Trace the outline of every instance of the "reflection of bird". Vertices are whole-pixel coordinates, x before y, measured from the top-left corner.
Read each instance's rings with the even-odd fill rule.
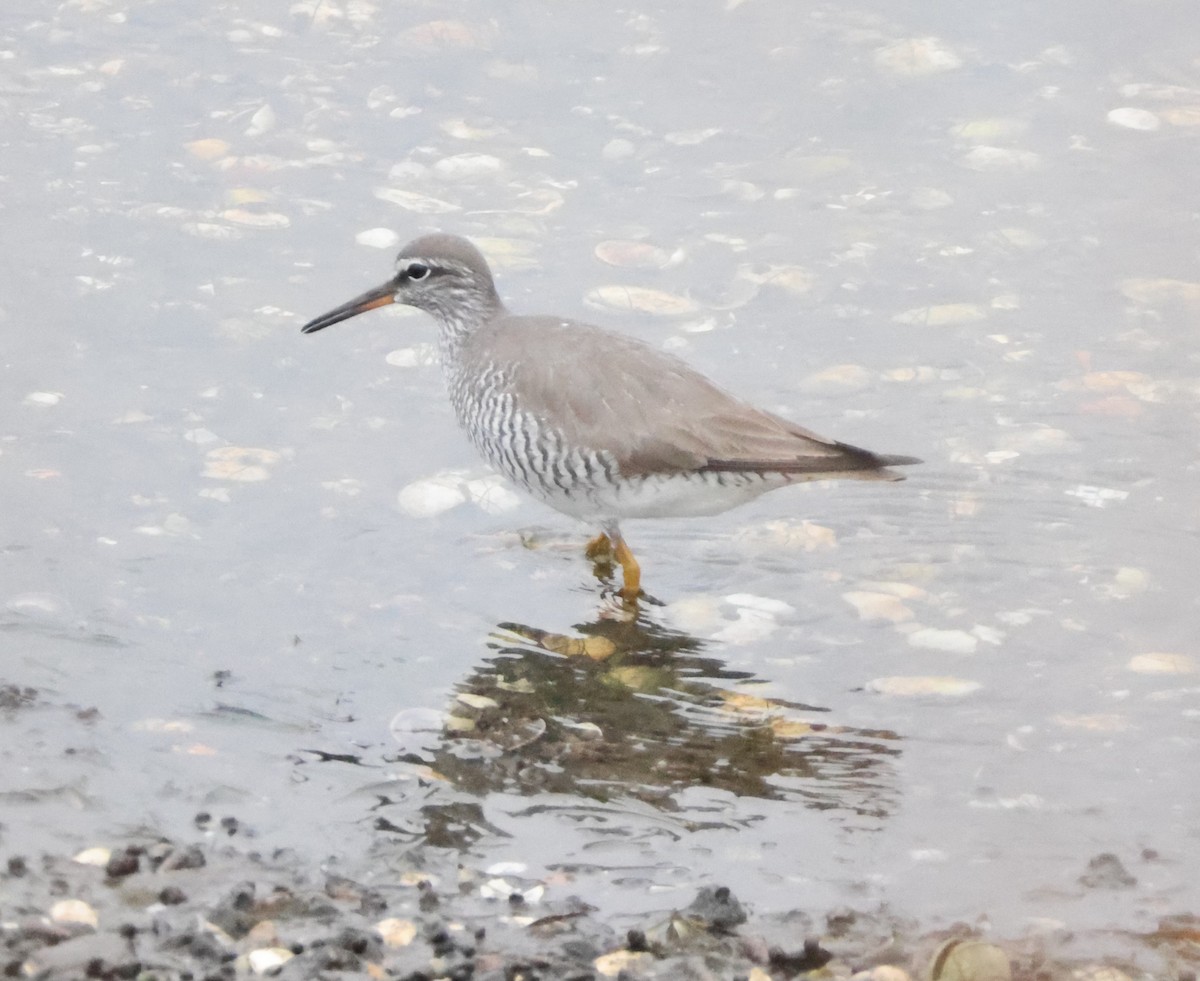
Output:
[[[426,310],[439,322],[439,346],[450,397],[461,426],[491,465],[539,499],[562,512],[600,525],[603,533],[588,546],[591,556],[610,546],[624,573],[624,597],[633,599],[640,593],[640,568],[619,530],[620,518],[712,515],[790,483],[831,478],[902,480],[886,467],[922,462],[908,456],[883,456],[825,438],[732,397],[680,360],[632,338],[559,317],[511,315],[498,297],[486,260],[470,242],[455,236],[434,233],[407,244],[397,256],[395,276],[381,285],[307,323],[302,332],[311,333],[377,307],[397,302]]]

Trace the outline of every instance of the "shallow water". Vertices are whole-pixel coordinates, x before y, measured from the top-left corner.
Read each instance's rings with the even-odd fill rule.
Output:
[[[421,842],[467,849],[479,864],[510,859],[617,912],[671,907],[717,881],[760,910],[885,904],[930,924],[982,916],[1017,930],[1039,919],[1140,928],[1197,905],[1196,417],[1200,387],[1195,170],[1200,102],[1192,4],[1010,4],[985,16],[869,2],[815,9],[763,2],[603,11],[485,3],[426,8],[337,2],[144,5],[98,2],[8,6],[0,21],[0,76],[5,424],[0,442],[1,682],[18,687],[6,711],[0,817],[13,853],[111,843],[140,828],[181,835],[198,810],[235,813],[262,836],[386,876]],[[423,316],[390,309],[302,338],[302,322],[387,277],[394,244],[371,229],[456,231],[481,242],[511,307],[601,321],[681,354],[730,389],[844,441],[926,458],[903,485],[805,485],[708,520],[635,523],[626,529],[656,600],[631,622],[581,555],[587,530],[523,500],[505,511],[503,495],[418,517],[409,505],[435,475],[487,476],[453,424]],[[1104,891],[1080,884],[1091,858],[1114,852],[1138,883]],[[561,653],[588,636],[593,657]]]

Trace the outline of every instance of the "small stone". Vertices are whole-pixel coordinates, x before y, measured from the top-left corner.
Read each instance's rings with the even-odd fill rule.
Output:
[[[397,948],[409,946],[417,935],[417,927],[412,921],[398,918],[387,918],[375,924],[375,929],[380,935],[385,945],[389,947]]]
[[[402,31],[397,38],[401,48],[428,54],[453,50],[487,50],[493,41],[494,27],[482,22],[477,24],[462,20],[443,19],[419,24]]]
[[[251,116],[250,124],[245,131],[245,136],[256,137],[262,135],[274,127],[276,120],[276,115],[272,107],[268,104],[261,107]]]
[[[1029,124],[1027,120],[1011,117],[991,117],[974,120],[956,125],[950,130],[955,136],[977,143],[986,143],[1000,140],[1013,139],[1024,134],[1028,130]]]
[[[625,312],[637,312],[663,316],[681,316],[695,314],[700,310],[700,306],[688,298],[649,288],[612,284],[594,288],[585,294],[584,301],[590,307]]]
[[[949,630],[925,627],[908,634],[907,641],[910,646],[959,654],[973,654],[978,646],[978,639],[964,630]]]
[[[906,324],[926,326],[945,326],[971,323],[986,319],[988,315],[981,305],[969,303],[950,303],[911,309],[893,316],[893,321]]]
[[[460,474],[444,474],[415,481],[400,490],[397,497],[397,505],[401,511],[413,517],[432,517],[465,503],[467,499],[465,484]]]
[[[636,952],[625,949],[621,949],[598,957],[593,961],[593,965],[597,972],[605,977],[616,977],[626,972],[632,977],[636,977],[651,966],[657,960],[653,954],[643,951]]]
[[[1106,115],[1108,122],[1119,127],[1142,131],[1152,131],[1158,129],[1161,124],[1159,117],[1149,110],[1127,107],[1122,107],[1109,111]]]
[[[1070,714],[1062,713],[1053,717],[1053,721],[1064,728],[1101,733],[1118,733],[1128,731],[1131,727],[1128,719],[1122,715],[1111,713]]]
[[[456,181],[465,181],[498,174],[503,168],[503,162],[495,156],[479,153],[466,153],[443,158],[434,165],[434,171],[444,179]]]
[[[268,468],[283,459],[280,453],[262,448],[227,446],[209,451],[206,455],[206,461],[202,476],[212,479],[240,482],[257,482],[266,480],[271,476]]]
[[[816,275],[810,270],[802,266],[770,264],[764,267],[760,264],[739,266],[737,273],[738,277],[759,285],[775,287],[797,296],[806,294],[811,291],[816,282]]]
[[[635,154],[636,149],[633,143],[625,139],[615,139],[608,142],[602,149],[602,157],[607,161],[613,162],[627,159]]]
[[[1095,889],[1127,889],[1137,885],[1137,879],[1127,871],[1120,859],[1114,853],[1102,853],[1089,860],[1087,869],[1079,880],[1084,887]]]
[[[897,623],[912,619],[914,615],[911,609],[902,602],[897,596],[883,593],[864,591],[851,591],[842,594],[842,598],[852,605],[862,620],[884,620]]]
[[[929,981],[1011,981],[1011,967],[1007,956],[1002,949],[995,945],[976,941],[955,939],[947,941],[939,947],[932,958],[927,974]]]
[[[1185,654],[1156,652],[1137,655],[1130,659],[1127,666],[1129,670],[1139,673],[1150,674],[1188,674],[1195,673],[1198,668],[1196,659]]]
[[[280,213],[256,211],[240,208],[233,208],[221,212],[221,217],[231,223],[248,227],[271,229],[282,229],[290,226],[290,220],[287,216]]]
[[[861,365],[848,364],[833,366],[807,376],[798,383],[799,390],[808,394],[834,394],[861,391],[871,384],[871,374]]]
[[[663,139],[670,144],[680,146],[688,146],[697,145],[706,141],[721,133],[722,129],[715,127],[711,127],[702,129],[672,132],[664,135]]]
[[[1070,976],[1077,981],[1132,981],[1129,974],[1112,965],[1098,964],[1091,964],[1073,969]],[[1180,977],[1187,977],[1186,972]]]
[[[1124,599],[1144,592],[1149,588],[1151,581],[1150,574],[1145,570],[1133,567],[1120,567],[1114,575],[1111,583],[1104,587],[1106,593],[1112,597]]]
[[[1200,126],[1200,107],[1193,106],[1191,107],[1181,107],[1164,109],[1160,114],[1161,118],[1173,126],[1187,127]]]
[[[744,908],[727,886],[702,887],[693,901],[685,910],[685,914],[703,922],[708,929],[719,931],[730,931],[747,921],[747,915]]]
[[[415,192],[392,188],[381,188],[376,190],[375,196],[380,199],[396,205],[408,211],[419,214],[445,214],[461,210],[459,206],[452,203]]]
[[[912,981],[910,974],[902,968],[892,965],[878,965],[868,970],[859,972],[851,976],[853,981]]]
[[[609,265],[626,268],[649,269],[662,269],[674,264],[682,257],[681,253],[672,254],[665,249],[644,242],[613,240],[599,242],[593,249],[597,258]]]
[[[1190,281],[1159,277],[1125,279],[1118,284],[1122,294],[1132,301],[1149,305],[1182,301],[1191,304],[1200,304],[1200,282]]]
[[[903,39],[876,50],[874,57],[876,67],[897,75],[913,77],[940,73],[957,69],[962,66],[962,59],[941,39],[933,37]]]
[[[105,867],[105,875],[111,879],[116,879],[131,875],[139,871],[141,865],[140,858],[143,851],[139,848],[130,846],[120,849],[112,853],[109,861]]]
[[[356,244],[382,249],[392,249],[399,244],[399,235],[394,231],[387,228],[378,227],[360,231],[355,237]]]
[[[457,139],[476,141],[492,140],[503,135],[505,131],[499,126],[479,126],[457,117],[452,117],[439,122],[439,129],[445,134]]]
[[[112,849],[101,846],[94,846],[83,850],[74,855],[72,860],[79,864],[101,867],[105,867],[112,855]]]
[[[64,899],[53,904],[49,911],[50,919],[56,923],[82,924],[94,928],[98,926],[98,916],[95,910],[86,902],[76,899]]]
[[[1027,171],[1039,168],[1041,161],[1039,155],[1031,151],[991,146],[977,146],[963,156],[962,163],[970,169],[982,172],[1014,170],[1019,171]]]
[[[759,611],[773,615],[784,615],[794,612],[794,607],[784,601],[747,593],[729,594],[725,598],[726,602],[737,607]]]
[[[1150,377],[1142,372],[1128,370],[1091,371],[1084,375],[1082,379],[1083,387],[1090,391],[1110,391],[1120,389],[1132,392],[1136,389],[1144,389],[1151,381]]]
[[[226,156],[230,149],[230,144],[223,140],[215,138],[206,138],[185,143],[185,149],[194,156],[201,160],[210,161]]]
[[[478,711],[498,708],[499,704],[496,700],[489,697],[469,692],[461,692],[457,694],[456,699],[469,707]],[[507,873],[491,872],[488,874],[505,874]]]
[[[165,906],[169,906],[180,905],[187,901],[187,895],[178,886],[166,886],[160,892],[158,896],[158,901]]]
[[[187,441],[202,445],[220,441],[220,437],[208,429],[201,428],[184,431],[183,438]]]
[[[497,473],[486,477],[468,481],[466,485],[467,498],[487,514],[499,514],[514,510],[521,506],[522,498],[512,488],[509,482]]]
[[[1066,495],[1077,498],[1085,505],[1091,507],[1102,508],[1114,503],[1126,500],[1129,495],[1128,491],[1118,489],[1099,487],[1092,485],[1079,485],[1062,492]]]
[[[866,685],[869,690],[883,695],[907,697],[933,696],[960,697],[974,693],[982,687],[978,682],[947,676],[892,676],[874,679]]]
[[[388,353],[384,359],[387,363],[396,367],[406,368],[438,364],[439,357],[436,345],[426,342],[422,342],[410,347],[398,349]]]
[[[433,887],[437,885],[439,881],[437,876],[428,872],[416,870],[406,870],[400,875],[398,880],[399,884],[406,887],[415,888]]]
[[[245,957],[248,966],[256,975],[263,975],[281,968],[284,964],[295,956],[290,949],[279,947],[267,947],[250,951]]]
[[[798,549],[807,552],[822,551],[836,548],[837,544],[836,532],[831,528],[806,520],[797,523],[784,520],[778,520],[738,532],[735,536],[735,541],[746,544],[756,551],[767,546],[785,549]]]

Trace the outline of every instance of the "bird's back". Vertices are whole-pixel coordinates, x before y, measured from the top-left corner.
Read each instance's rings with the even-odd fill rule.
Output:
[[[794,481],[839,475],[899,479],[897,475],[878,472],[885,466],[917,462],[909,457],[882,457],[826,438],[735,398],[679,359],[629,336],[561,318],[504,315],[479,328],[465,341],[451,378],[452,396],[464,427],[532,431],[561,448],[607,457],[624,478],[706,471],[714,473],[765,472],[789,474]]]

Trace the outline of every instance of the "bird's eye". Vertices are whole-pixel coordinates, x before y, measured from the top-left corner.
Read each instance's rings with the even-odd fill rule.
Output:
[[[430,274],[430,268],[425,264],[418,262],[414,262],[409,264],[405,270],[406,275],[410,280],[417,281],[425,279]]]

